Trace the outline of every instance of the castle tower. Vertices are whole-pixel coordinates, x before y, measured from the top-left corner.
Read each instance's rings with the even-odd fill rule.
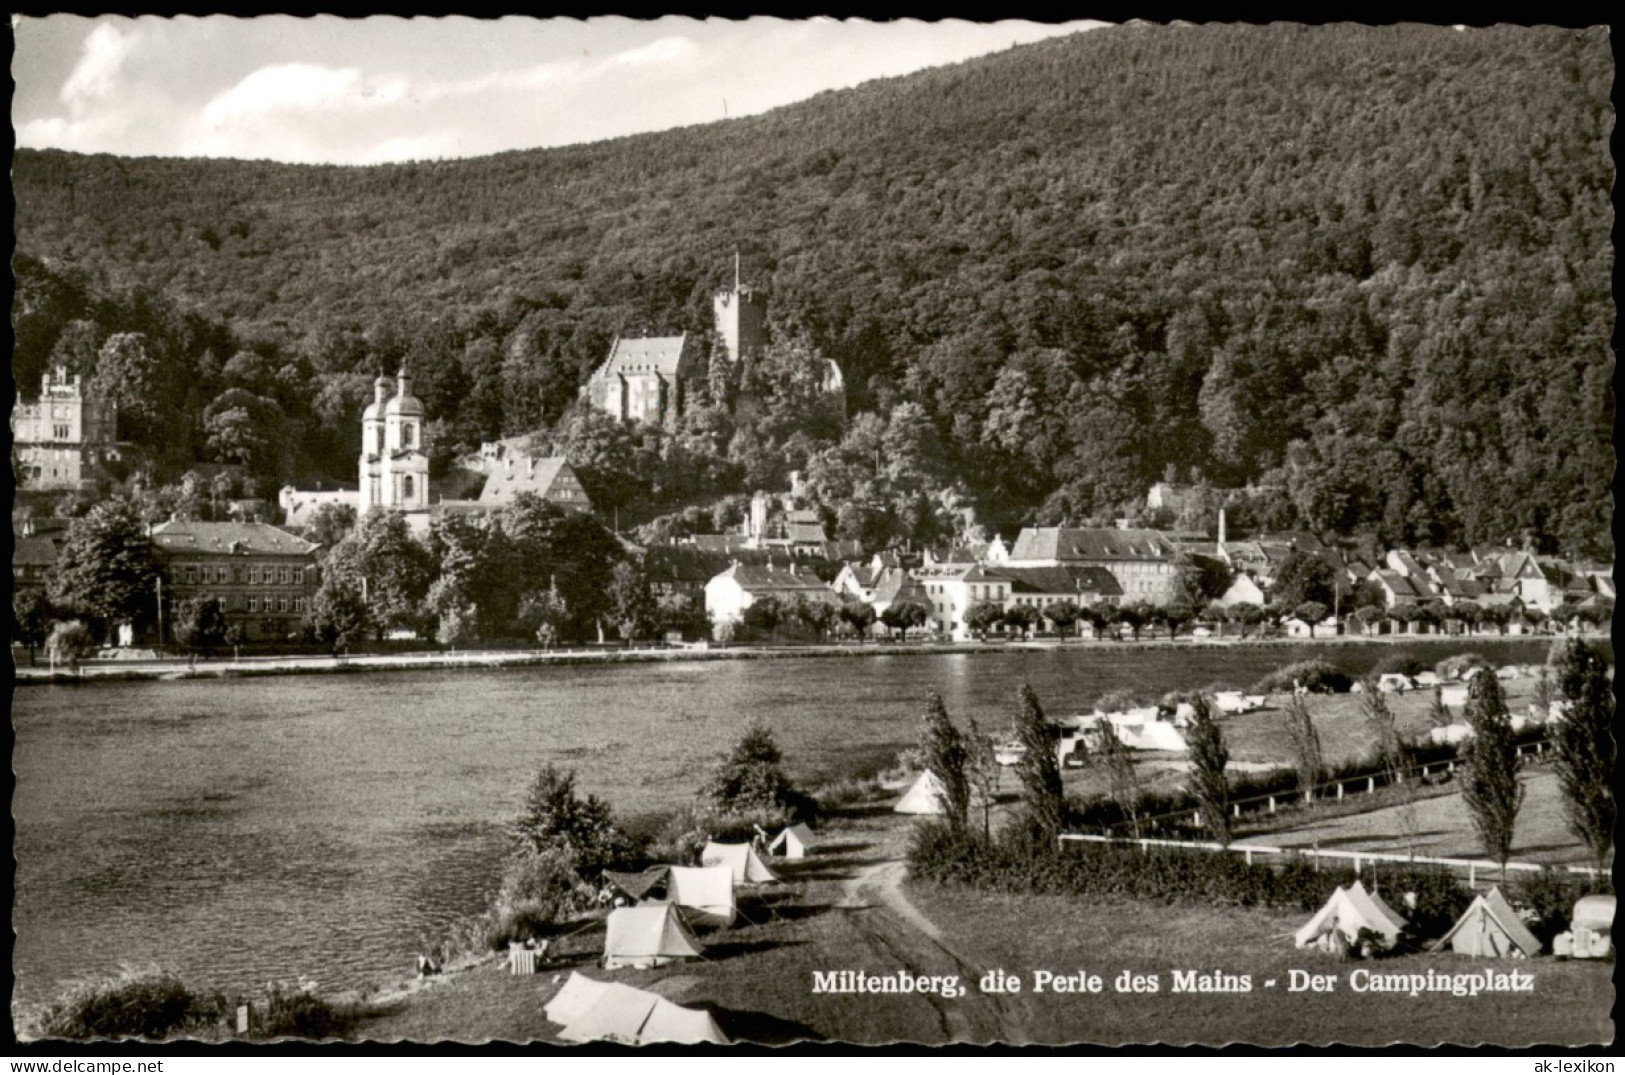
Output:
[[[735,265],[735,279],[732,288],[717,292],[714,297],[714,311],[716,330],[723,342],[730,362],[737,364],[744,356],[758,354],[766,345],[766,298],[741,285],[739,259],[736,252]]]

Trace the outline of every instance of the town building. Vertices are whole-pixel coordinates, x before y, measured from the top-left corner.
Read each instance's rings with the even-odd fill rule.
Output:
[[[1182,594],[1177,551],[1163,533],[1155,530],[1116,528],[1024,527],[1002,561],[994,560],[991,547],[988,561],[996,572],[1007,567],[1098,566],[1111,573],[1122,590],[1122,603],[1167,604]]]
[[[47,536],[27,533],[14,536],[13,568],[14,590],[19,593],[28,590],[43,590],[58,558],[57,544]]]
[[[1004,566],[997,572],[1011,583],[1009,605],[1026,607],[1042,613],[1044,609],[1067,600],[1078,607],[1111,607],[1120,604],[1124,591],[1114,575],[1103,567],[1091,565],[1064,564],[1053,567],[1028,568]]]
[[[839,607],[840,597],[813,573],[792,562],[782,568],[771,564],[760,566],[736,563],[709,580],[705,587],[705,607],[718,637],[723,637],[743,620],[746,610],[759,601],[771,597],[787,607],[798,600],[817,601]]]
[[[999,571],[980,565],[946,565],[917,568],[914,572],[915,577],[923,586],[932,604],[932,620],[928,627],[938,634],[961,640],[970,636],[964,617],[971,604],[986,601],[1006,607],[1011,596],[1012,582]]]
[[[164,624],[173,623],[173,606],[194,598],[219,598],[228,623],[242,627],[248,639],[282,640],[296,634],[320,583],[316,552],[320,546],[264,523],[174,520],[152,528],[150,535],[167,581],[164,590]]]
[[[104,465],[121,457],[121,447],[117,440],[117,406],[91,393],[77,374],[70,375],[66,367],[59,366],[42,376],[39,400],[25,404],[19,392],[11,418],[14,470],[19,489],[90,491],[105,476]]]
[[[375,508],[403,513],[415,535],[427,534],[429,522],[429,464],[423,439],[424,407],[412,393],[410,379],[404,364],[397,375],[393,394],[387,377],[379,376],[374,383],[374,398],[362,414],[362,449],[360,457],[360,485],[357,507],[358,518],[364,517]]]
[[[520,493],[528,493],[569,511],[591,513],[592,505],[574,470],[566,458],[559,456],[538,456],[510,453],[491,469],[475,504],[486,511],[498,510],[511,504]],[[444,504],[460,503],[445,500]]]
[[[358,491],[355,487],[340,485],[331,488],[318,488],[314,490],[300,490],[288,485],[279,490],[278,503],[282,516],[283,525],[302,528],[312,525],[316,514],[323,507],[329,505],[347,506],[354,509],[358,502]]]

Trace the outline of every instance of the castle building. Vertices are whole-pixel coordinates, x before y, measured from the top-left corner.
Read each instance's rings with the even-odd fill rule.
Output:
[[[79,490],[91,488],[102,474],[102,463],[119,458],[119,447],[116,441],[117,405],[88,394],[78,375],[70,375],[65,367],[58,367],[43,376],[39,399],[35,404],[24,404],[19,393],[11,419],[15,468],[18,485],[36,489]]]
[[[713,298],[713,311],[716,330],[724,346],[730,363],[738,364],[742,359],[758,354],[766,345],[766,298],[741,285],[740,281],[738,259],[736,254],[734,287],[717,292]]]
[[[360,484],[357,506],[358,519],[375,508],[403,512],[415,535],[427,534],[429,522],[429,463],[423,441],[423,404],[411,393],[411,382],[404,365],[396,377],[395,394],[389,394],[389,380],[382,375],[374,381],[375,396],[362,415],[362,449],[360,457]]]

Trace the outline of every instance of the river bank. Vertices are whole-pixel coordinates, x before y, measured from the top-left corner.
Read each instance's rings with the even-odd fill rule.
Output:
[[[1562,635],[1399,635],[1363,636],[1144,639],[1136,641],[1080,639],[1001,642],[872,642],[843,644],[628,648],[597,647],[580,649],[452,651],[326,655],[293,655],[201,660],[186,657],[86,660],[73,670],[13,663],[15,684],[74,683],[91,679],[120,681],[241,678],[298,675],[338,675],[382,671],[494,669],[518,667],[911,656],[1041,653],[1059,651],[1100,654],[1146,651],[1211,651],[1231,648],[1292,650],[1306,647],[1379,645],[1428,647],[1553,640]]]

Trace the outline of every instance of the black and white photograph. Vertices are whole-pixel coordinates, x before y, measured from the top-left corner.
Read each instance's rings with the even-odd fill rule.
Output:
[[[1614,1043],[1614,885],[1614,50],[1605,25],[1002,19],[13,15],[11,1052],[63,1056],[156,1044],[244,1056],[306,1044],[652,1051],[988,1046],[1596,1049]]]

